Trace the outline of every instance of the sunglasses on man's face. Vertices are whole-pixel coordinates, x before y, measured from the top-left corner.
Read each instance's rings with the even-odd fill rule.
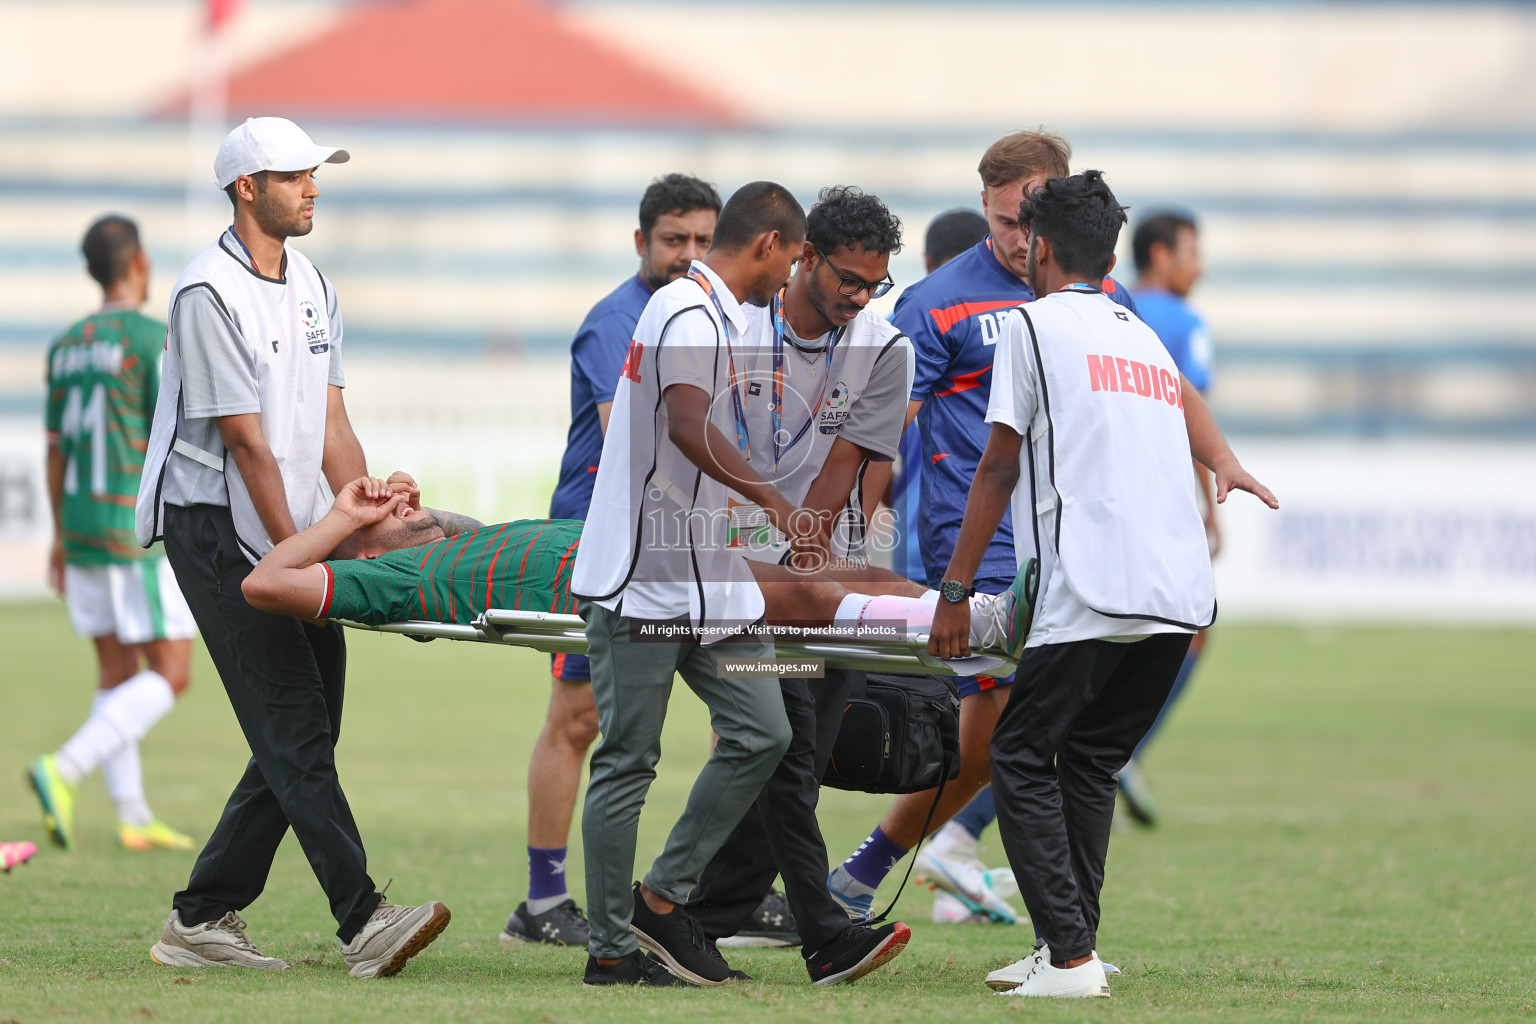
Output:
[[[871,299],[879,298],[888,292],[895,284],[888,274],[882,281],[870,282],[858,277],[844,272],[834,265],[818,247],[815,251],[839,280],[838,290],[841,295],[851,297],[867,290]]]

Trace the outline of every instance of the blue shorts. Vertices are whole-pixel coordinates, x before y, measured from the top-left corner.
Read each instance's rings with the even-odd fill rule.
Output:
[[[992,688],[1011,685],[1014,680],[1014,674],[1003,677],[977,676],[955,677],[953,681],[962,699]],[[974,585],[979,593],[990,594],[1001,594],[1013,585],[1013,578],[985,578],[975,580]]]
[[[554,678],[566,681],[591,682],[589,658],[585,655],[571,654],[554,654],[552,658],[552,674]]]

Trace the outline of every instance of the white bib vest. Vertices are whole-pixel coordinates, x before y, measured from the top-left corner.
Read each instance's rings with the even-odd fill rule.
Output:
[[[1212,624],[1215,616],[1214,582],[1205,533],[1198,509],[1177,366],[1152,330],[1100,293],[1052,294],[1022,308],[1027,346],[1040,380],[1040,401],[1029,433],[1034,457],[1032,478],[1037,544],[1053,546],[1069,589],[1091,610],[1113,618],[1150,620],[1195,630]]]
[[[330,331],[327,310],[328,285],[304,255],[288,247],[284,283],[261,277],[226,249],[227,234],[191,262],[173,288],[172,306],[188,289],[209,288],[232,319],[249,349],[259,395],[261,430],[277,462],[295,529],[304,530],[325,514],[331,498],[322,473],[328,391]],[[237,465],[219,444],[214,451],[201,449],[176,436],[182,405],[182,348],[189,341],[172,332],[168,337],[159,392],[136,509],[136,537],[145,547],[162,537],[163,528],[162,483],[168,459],[179,455],[224,473],[232,519],[246,557],[254,563],[274,546],[259,518]]]

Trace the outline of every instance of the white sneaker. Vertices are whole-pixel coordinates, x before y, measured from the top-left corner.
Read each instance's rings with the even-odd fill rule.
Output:
[[[949,892],[972,910],[998,923],[1016,924],[1020,915],[994,891],[988,880],[988,869],[974,854],[974,840],[969,845],[969,850],[963,842],[942,842],[934,841],[921,850],[914,865],[913,876],[933,888]]]
[[[166,923],[160,940],[151,949],[151,957],[157,964],[181,967],[231,966],[258,969],[287,969],[290,965],[283,960],[262,955],[245,935],[246,923],[232,910],[216,921],[189,927],[182,926],[178,911],[173,910]]]
[[[932,909],[932,922],[940,924],[969,923],[986,923],[991,920],[986,915],[973,912],[970,907],[945,890],[936,890],[934,896],[934,901]]]
[[[1095,954],[1089,961],[1072,968],[1057,968],[1051,965],[1048,952],[1043,947],[1030,958],[1022,980],[1012,988],[1001,992],[1004,996],[1068,998],[1110,997],[1110,990],[1103,966]]]
[[[971,616],[970,642],[974,649],[1007,650],[1007,636],[1008,602],[1005,593],[1000,595],[978,594],[971,597]]]
[[[442,902],[432,901],[417,907],[400,907],[382,898],[373,914],[351,941],[340,946],[351,976],[359,978],[388,977],[400,972],[410,958],[418,954],[440,934],[450,921],[451,913]]]
[[[1042,945],[1020,960],[991,972],[986,976],[985,981],[988,987],[999,993],[1007,993],[1016,988],[1044,966],[1049,966],[1049,947]]]

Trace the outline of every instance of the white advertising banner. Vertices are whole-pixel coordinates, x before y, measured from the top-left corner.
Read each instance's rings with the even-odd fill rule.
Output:
[[[1234,445],[1245,466],[1278,494],[1282,508],[1272,512],[1247,494],[1234,494],[1220,510],[1223,544],[1216,564],[1217,592],[1224,618],[1536,624],[1536,444],[1410,441],[1373,443],[1238,441]]]

